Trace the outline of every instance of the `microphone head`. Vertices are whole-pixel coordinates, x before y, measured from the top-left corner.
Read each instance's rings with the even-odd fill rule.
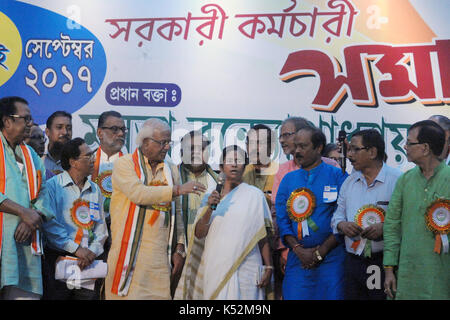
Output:
[[[345,139],[347,135],[345,131],[346,130],[340,130],[339,133],[338,137],[338,141],[339,141],[343,142]]]
[[[218,184],[223,184],[225,180],[225,174],[222,172],[221,172],[218,177],[217,185]]]

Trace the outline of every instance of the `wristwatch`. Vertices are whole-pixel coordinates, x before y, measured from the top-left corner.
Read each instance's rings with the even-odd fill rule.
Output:
[[[183,259],[186,258],[186,252],[184,251],[182,251],[178,249],[177,251],[176,249],[176,253],[178,253]]]
[[[320,255],[319,250],[317,250],[313,253],[315,253],[318,260],[321,261],[323,260],[322,256]]]

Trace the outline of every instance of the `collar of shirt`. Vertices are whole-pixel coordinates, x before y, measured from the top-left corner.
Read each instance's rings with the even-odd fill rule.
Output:
[[[189,180],[192,180],[194,178],[198,178],[206,176],[208,173],[206,169],[202,171],[199,175],[195,176],[193,172],[188,169],[184,164],[182,167],[188,175],[189,176]]]
[[[158,163],[155,170],[155,177],[159,170],[163,170],[165,162],[163,161],[159,163]],[[144,154],[143,156],[146,167],[148,167],[151,173],[152,173],[152,168],[149,162],[149,160]]]
[[[1,141],[3,144],[4,148],[6,152],[11,152],[12,156],[16,155],[21,159],[23,159],[22,153],[20,148],[20,144],[16,145],[16,146],[15,150],[13,150],[2,133],[0,132]]]
[[[378,174],[372,183],[371,186],[376,184],[375,183],[378,181],[382,183],[384,183],[386,180],[386,176],[387,172],[386,165],[384,162]],[[357,176],[356,181],[360,180],[366,183],[366,180],[364,176],[361,171],[354,171],[354,174]]]
[[[422,170],[419,165],[416,165],[415,169],[414,167],[415,173],[416,174],[420,176],[420,177],[426,181],[431,181],[438,173],[444,169],[447,165],[445,162],[446,161],[440,161],[440,164],[435,168],[434,169],[433,175],[428,179],[427,180],[423,174]]]
[[[109,157],[108,156],[101,148],[100,151],[101,149],[100,163],[112,163],[119,159],[119,153],[121,152],[118,152],[113,155]]]
[[[71,185],[76,186],[76,185],[73,180],[69,173],[65,170],[60,174],[61,184],[64,187],[73,186]],[[86,179],[85,183],[81,192],[84,192],[90,189],[92,189],[91,181],[88,179]]]
[[[434,169],[434,173],[433,176],[437,175],[440,171],[441,171],[447,166],[445,162],[446,161],[441,161],[439,165]]]
[[[48,151],[44,156],[46,158],[47,158],[56,164],[59,165],[61,164],[61,160],[55,160]]]

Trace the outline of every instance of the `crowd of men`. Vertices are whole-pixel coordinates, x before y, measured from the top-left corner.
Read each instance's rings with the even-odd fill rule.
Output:
[[[56,111],[47,119],[45,133],[33,121],[28,102],[20,97],[0,98],[0,299],[108,299],[174,299],[179,283],[196,282],[189,271],[183,271],[186,255],[190,255],[190,265],[201,269],[202,257],[196,255],[196,250],[205,244],[194,233],[197,214],[203,200],[215,190],[220,193],[221,176],[208,165],[210,142],[200,131],[191,131],[181,139],[181,165],[171,163],[167,154],[173,145],[171,128],[163,121],[153,117],[145,121],[138,133],[136,149],[127,154],[122,153],[128,129],[121,114],[115,111],[103,112],[99,118],[97,132],[99,147],[93,151],[81,137],[73,138],[72,115],[64,111]],[[450,119],[438,114],[409,127],[405,148],[408,160],[416,165],[413,169],[403,172],[386,164],[386,149],[384,139],[378,130],[360,130],[337,146],[327,143],[324,133],[303,117],[289,117],[279,127],[279,143],[288,160],[281,164],[272,160],[276,133],[264,124],[255,125],[247,132],[246,147],[249,160],[242,177],[242,181],[259,189],[264,196],[272,214],[273,226],[270,237],[271,259],[264,262],[272,281],[265,287],[266,299],[450,299],[449,257],[450,161]],[[344,171],[342,149],[347,149],[348,159],[352,165],[351,175]],[[202,298],[202,292],[197,292],[195,297]]]

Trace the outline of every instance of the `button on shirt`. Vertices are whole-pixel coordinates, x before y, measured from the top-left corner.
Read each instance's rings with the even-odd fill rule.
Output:
[[[45,233],[47,244],[54,249],[64,250],[73,253],[78,249],[79,245],[74,241],[79,227],[76,225],[71,216],[71,211],[74,201],[78,199],[82,199],[90,203],[93,202],[98,204],[101,199],[101,194],[96,184],[88,179],[85,184],[82,190],[75,184],[67,171],[63,172],[47,181],[48,186],[51,210],[55,213],[56,219],[50,221],[44,224]],[[93,252],[98,256],[103,253],[103,246],[108,234],[103,212],[101,206],[99,206],[100,214],[100,220],[94,223],[92,230],[93,236],[89,237],[87,248]]]
[[[399,169],[392,168],[383,163],[382,168],[372,183],[368,186],[366,180],[361,171],[354,171],[346,180],[342,186],[338,199],[338,208],[334,213],[331,222],[333,233],[338,234],[337,226],[340,222],[347,221],[354,222],[359,209],[365,205],[375,205],[382,208],[386,211],[392,194],[396,184],[397,180],[402,173]],[[372,241],[372,252],[374,253],[383,251],[383,241]],[[345,236],[345,243],[347,252],[355,254],[355,250],[351,247],[354,239]]]

